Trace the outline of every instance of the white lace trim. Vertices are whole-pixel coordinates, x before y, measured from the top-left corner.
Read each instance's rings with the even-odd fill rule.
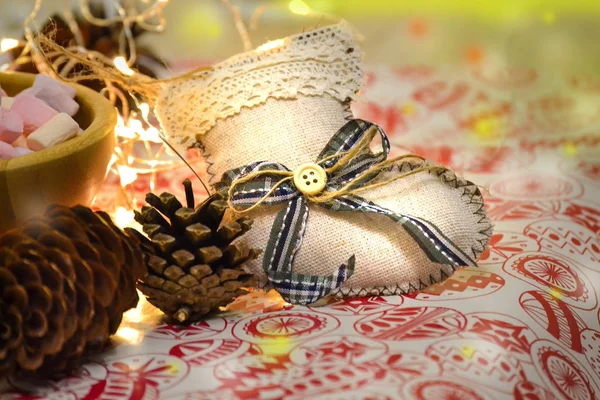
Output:
[[[362,53],[355,43],[353,35],[349,28],[343,24],[338,24],[271,42],[252,51],[234,56],[216,65],[213,69],[199,72],[190,77],[170,82],[162,91],[157,102],[156,113],[168,136],[183,147],[190,147],[197,143],[200,137],[214,127],[217,121],[238,114],[244,106],[250,108],[264,103],[268,98],[285,99],[295,99],[299,93],[306,96],[322,96],[326,94],[342,101],[355,98],[363,82]]]

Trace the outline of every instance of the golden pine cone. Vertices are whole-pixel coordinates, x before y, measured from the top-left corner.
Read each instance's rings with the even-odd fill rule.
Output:
[[[125,311],[136,306],[138,298],[134,283],[146,272],[139,241],[126,235],[115,226],[108,215],[82,206],[71,207],[50,206],[43,216],[26,222],[22,227],[0,234],[0,376],[35,372],[37,376],[68,372],[78,366],[86,349],[100,349],[116,331]]]
[[[227,202],[218,195],[213,195],[197,207],[194,206],[194,197],[190,180],[185,180],[184,184],[186,191],[187,207],[183,206],[172,194],[164,193],[159,196],[149,193],[145,199],[150,206],[143,207],[141,213],[136,211],[136,219],[143,227],[150,240],[137,233],[147,254],[147,275],[139,282],[138,287],[148,298],[149,302],[159,308],[170,317],[181,323],[194,322],[206,314],[228,304],[236,297],[246,293],[242,288],[254,285],[253,275],[246,270],[245,265],[260,254],[259,250],[249,248],[242,242],[236,240],[251,228],[252,220],[244,217],[230,223],[222,224],[222,220],[227,208]]]

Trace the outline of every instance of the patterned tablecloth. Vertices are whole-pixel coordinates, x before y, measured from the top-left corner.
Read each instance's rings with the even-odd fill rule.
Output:
[[[600,142],[600,81],[587,77],[545,77],[536,71],[512,68],[476,70],[457,75],[426,67],[407,67],[396,70],[371,68],[363,102],[355,107],[358,116],[381,124],[398,147],[406,147],[463,172],[468,178],[489,189],[487,207],[496,227],[489,250],[480,258],[480,267],[463,269],[443,283],[408,296],[332,300],[324,307],[294,307],[283,303],[275,293],[253,292],[233,304],[227,312],[185,328],[160,323],[160,316],[147,303],[127,314],[113,349],[86,365],[76,377],[54,382],[10,381],[11,397],[61,399],[397,399],[549,399],[582,400],[600,399],[600,331],[598,297],[600,284],[600,150],[594,146]],[[161,175],[155,191],[167,190],[181,195],[180,181],[190,173],[186,169]],[[95,204],[100,207],[109,206],[118,188],[110,181]],[[142,195],[148,189],[142,176],[134,186]]]

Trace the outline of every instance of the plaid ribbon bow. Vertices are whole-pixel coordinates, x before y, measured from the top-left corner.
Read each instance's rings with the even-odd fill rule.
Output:
[[[355,256],[351,257],[328,276],[317,276],[295,273],[293,268],[294,258],[301,246],[309,214],[308,202],[312,199],[303,195],[290,179],[283,179],[292,172],[282,164],[264,161],[253,163],[224,173],[221,181],[215,186],[219,192],[229,192],[231,204],[240,209],[247,209],[259,203],[267,205],[288,204],[276,216],[264,254],[263,267],[269,280],[287,302],[305,305],[315,302],[343,284],[353,273],[355,266]],[[384,131],[374,124],[361,120],[351,120],[336,133],[318,157],[316,163],[326,170],[335,170],[327,175],[327,184],[324,190],[325,194],[339,191],[343,187],[359,188],[377,178],[378,173],[368,174],[363,173],[386,160],[390,150],[390,143]],[[424,219],[408,215],[399,214],[353,194],[343,194],[328,201],[316,203],[332,211],[345,211],[382,214],[399,223],[418,244],[432,262],[455,266],[475,266],[475,262],[442,233],[434,224]],[[371,127],[376,128],[381,138],[382,151],[375,153],[369,150],[359,152],[343,165],[336,165],[355,147]],[[254,178],[246,181],[239,180],[254,173]]]

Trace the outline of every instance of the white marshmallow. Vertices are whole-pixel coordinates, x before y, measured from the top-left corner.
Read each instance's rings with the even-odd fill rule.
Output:
[[[4,109],[8,110],[11,108],[15,98],[6,96],[0,99],[0,107]]]
[[[68,115],[64,113],[60,113],[54,117],[27,137],[27,144],[29,148],[34,151],[39,151],[63,142],[76,136],[80,126]]]

